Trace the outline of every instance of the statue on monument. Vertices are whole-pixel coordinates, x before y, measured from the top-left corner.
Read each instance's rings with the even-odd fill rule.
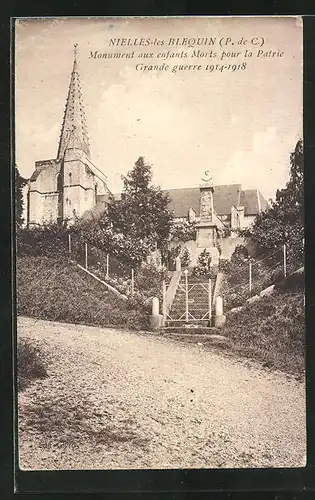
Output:
[[[204,184],[211,186],[213,185],[213,180],[211,175],[210,170],[206,169],[208,170],[205,170],[204,177],[202,177],[202,182],[203,180]]]

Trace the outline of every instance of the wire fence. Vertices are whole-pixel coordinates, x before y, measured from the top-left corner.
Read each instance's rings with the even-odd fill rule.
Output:
[[[68,253],[70,259],[95,275],[99,278],[108,281],[109,283],[114,280],[116,288],[121,292],[133,295],[136,288],[135,281],[135,269],[131,266],[110,254],[91,244],[82,240],[74,234],[69,234],[67,243]]]
[[[303,256],[297,256],[293,249],[286,245],[282,245],[267,255],[257,259],[250,258],[242,263],[238,269],[231,269],[227,275],[224,293],[227,308],[239,306],[248,299],[259,294],[265,289],[289,276],[304,265]]]
[[[266,288],[291,274],[304,264],[302,257],[298,259],[292,249],[287,245],[283,245],[261,258],[255,259],[251,258],[241,264],[238,269],[233,267],[227,275],[227,284],[225,292],[226,302],[233,307],[242,303],[247,299],[258,294]],[[76,234],[69,234],[67,245],[69,258],[101,279],[106,280],[110,283],[113,281],[118,290],[132,296],[137,289],[136,269],[112,255],[89,243],[83,241]]]

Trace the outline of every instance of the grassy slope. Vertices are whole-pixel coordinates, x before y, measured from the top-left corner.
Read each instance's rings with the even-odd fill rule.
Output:
[[[62,259],[53,259],[46,257],[38,257],[22,256],[17,258],[17,314],[50,320],[99,326],[111,326],[140,329],[147,327],[147,314],[139,309],[135,309],[108,290],[101,284],[71,264]]]
[[[228,315],[226,323],[221,332],[231,340],[230,348],[234,351],[246,356],[262,361],[266,366],[294,374],[303,373],[304,367],[305,329],[304,318],[304,293],[302,289],[297,288],[285,291],[276,291],[271,296],[263,298],[247,306],[240,312]]]
[[[140,308],[136,308],[118,298],[99,283],[71,264],[64,261],[45,257],[18,257],[17,262],[17,306],[18,314],[43,319],[100,326],[107,326],[140,329],[148,328],[148,314]],[[229,315],[226,324],[220,332],[231,340],[228,349],[263,362],[269,367],[296,374],[302,373],[304,368],[304,346],[305,342],[303,288],[295,288],[284,291],[277,291],[269,297],[265,297],[254,303],[245,307],[242,311]]]

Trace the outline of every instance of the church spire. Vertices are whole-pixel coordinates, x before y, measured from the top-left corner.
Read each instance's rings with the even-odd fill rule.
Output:
[[[79,150],[84,151],[90,158],[90,152],[88,136],[82,96],[80,80],[77,68],[77,43],[74,46],[74,57],[72,73],[71,74],[67,100],[63,120],[59,145],[58,150],[57,159],[61,159],[67,150]]]

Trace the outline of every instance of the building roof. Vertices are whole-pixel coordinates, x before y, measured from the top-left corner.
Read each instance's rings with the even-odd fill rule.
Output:
[[[200,205],[200,191],[199,186],[195,188],[172,189],[163,192],[168,193],[171,200],[170,207],[174,212],[176,217],[186,217],[189,208],[191,207],[199,217]],[[239,196],[241,189],[241,184],[234,184],[232,185],[223,185],[214,187],[213,200],[215,212],[219,215],[225,215],[230,214],[232,205],[238,206],[239,202]]]
[[[231,212],[231,206],[244,206],[245,210],[244,211],[245,215],[257,215],[260,211],[265,209],[268,204],[260,192],[254,189],[252,190],[242,190],[241,184],[232,184],[230,185],[220,185],[214,187],[213,199],[215,212],[219,215],[229,215]],[[174,212],[176,217],[186,217],[189,208],[191,207],[199,217],[200,207],[200,188],[184,188],[182,189],[173,189],[165,191],[169,194],[171,200],[170,207]]]
[[[244,215],[257,215],[266,208],[267,203],[261,193],[256,189],[242,190],[241,184],[232,184],[230,185],[223,185],[215,186],[213,195],[214,209],[219,216],[230,215],[232,206],[244,206]],[[198,217],[200,214],[200,190],[198,186],[194,188],[185,188],[164,190],[163,192],[168,194],[171,200],[169,206],[177,218],[187,217],[189,208],[192,208]],[[106,203],[108,200],[106,197],[98,196],[98,202]],[[115,199],[120,199],[121,194],[114,194]]]
[[[265,209],[267,205],[266,201],[260,192],[256,189],[249,189],[241,192],[240,201],[240,206],[244,206],[246,215],[256,215]]]
[[[81,85],[79,75],[77,68],[76,51],[76,47],[75,49],[74,62],[70,80],[68,93],[62,126],[60,140],[58,149],[57,158],[62,158],[67,149],[78,149],[84,151],[89,158],[90,156],[90,149],[85,115],[82,96]]]

